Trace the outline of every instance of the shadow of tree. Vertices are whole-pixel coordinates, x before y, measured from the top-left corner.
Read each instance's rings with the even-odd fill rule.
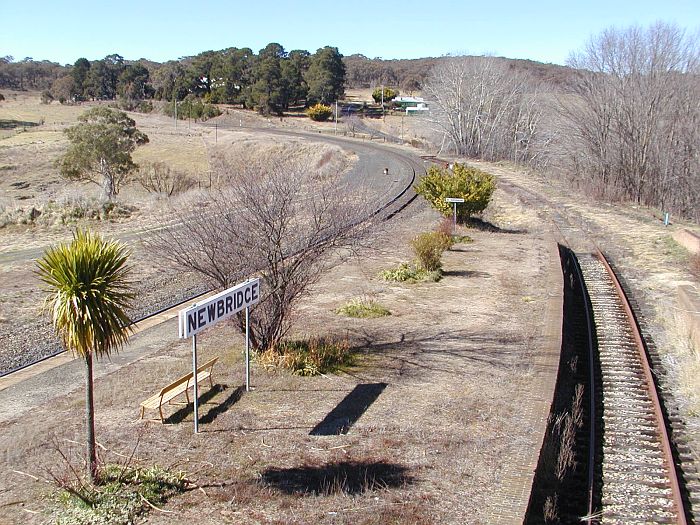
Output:
[[[14,129],[22,127],[22,128],[39,126],[40,124],[36,122],[15,120],[4,119],[0,119],[0,129]]]
[[[353,495],[375,490],[403,486],[414,483],[415,479],[407,474],[408,468],[402,465],[384,461],[370,462],[343,461],[330,463],[319,466],[306,465],[301,467],[281,469],[275,468],[269,468],[262,473],[260,483],[291,495],[303,495],[307,494],[320,495],[346,494]]]
[[[487,278],[491,276],[489,273],[480,271],[458,270],[451,271],[443,271],[443,276],[468,277],[482,277]]]
[[[533,368],[532,359],[538,351],[531,347],[529,339],[521,334],[500,331],[478,332],[459,330],[428,332],[421,330],[404,332],[386,341],[377,342],[375,334],[360,330],[355,333],[355,343],[352,350],[359,354],[374,355],[381,355],[391,360],[382,365],[388,369],[395,369],[399,376],[420,374],[420,370],[430,370],[463,376],[465,364],[487,367],[485,373],[493,374],[504,371],[515,373]],[[358,376],[358,381],[369,379]],[[526,352],[529,359],[522,359]]]

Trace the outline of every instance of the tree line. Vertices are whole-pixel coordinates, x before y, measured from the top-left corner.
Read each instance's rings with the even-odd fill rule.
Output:
[[[256,54],[249,48],[230,48],[218,51],[206,51],[195,56],[161,64],[144,60],[129,63],[116,53],[99,60],[90,61],[80,57],[73,65],[64,67],[48,62],[37,63],[29,59],[14,63],[11,56],[0,60],[0,86],[15,89],[43,89],[45,99],[63,102],[77,102],[87,100],[113,100],[118,98],[132,103],[144,100],[180,101],[191,95],[212,103],[239,104],[265,114],[278,113],[298,105],[328,104],[344,96],[345,66],[337,48],[328,46],[319,49],[313,54],[304,50],[286,51],[280,44],[270,43]]]
[[[490,160],[510,160],[567,180],[594,195],[613,200],[627,200],[675,213],[700,221],[700,106],[700,47],[698,34],[689,34],[676,26],[659,22],[646,28],[611,29],[592,37],[582,50],[571,55],[566,67],[497,57],[447,57],[406,60],[370,59],[362,55],[342,56],[336,48],[327,46],[312,54],[302,50],[285,51],[281,45],[272,42],[256,54],[249,48],[228,48],[161,64],[143,60],[127,64],[118,54],[91,63],[82,57],[70,67],[27,59],[16,63],[9,57],[0,58],[0,86],[24,89],[50,87],[52,97],[62,100],[102,99],[192,101],[238,104],[267,114],[280,113],[296,105],[328,104],[342,97],[345,87],[395,87],[409,92],[420,89],[432,108],[423,116],[439,150]]]
[[[432,68],[423,86],[423,94],[431,103],[431,111],[424,116],[439,150],[489,160],[508,160],[537,169],[555,178],[565,178],[574,185],[596,196],[615,201],[630,201],[700,221],[700,50],[700,38],[673,25],[659,22],[646,28],[610,29],[592,37],[582,50],[571,55],[568,61],[572,77],[564,84],[553,85],[526,71],[515,71],[500,59],[488,57],[454,57],[442,60]]]

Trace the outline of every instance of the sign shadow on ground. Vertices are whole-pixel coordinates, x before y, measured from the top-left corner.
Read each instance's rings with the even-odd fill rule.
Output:
[[[387,383],[370,383],[368,384],[359,384],[317,425],[311,431],[309,435],[316,436],[326,436],[331,435],[346,434],[354,424],[376,400],[386,387]]]
[[[239,400],[245,391],[245,387],[241,386],[234,388],[221,403],[208,403],[216,396],[230,388],[227,385],[215,384],[213,388],[200,395],[198,401],[200,405],[214,404],[204,415],[200,416],[200,423],[205,424],[213,422],[218,416],[225,412]],[[163,420],[167,424],[174,424],[183,422],[189,416],[193,413],[193,404],[191,401]]]

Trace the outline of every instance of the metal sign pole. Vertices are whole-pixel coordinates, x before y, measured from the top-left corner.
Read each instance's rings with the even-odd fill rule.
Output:
[[[193,348],[193,383],[194,392],[193,396],[194,418],[194,433],[197,434],[198,432],[198,393],[197,370],[197,346],[196,342],[197,336],[196,334],[192,336]]]
[[[456,233],[456,208],[457,204],[455,201],[453,204],[453,235],[457,234]]]
[[[246,376],[246,391],[250,391],[250,363],[249,340],[249,312],[250,308],[246,306],[246,339],[245,344]]]

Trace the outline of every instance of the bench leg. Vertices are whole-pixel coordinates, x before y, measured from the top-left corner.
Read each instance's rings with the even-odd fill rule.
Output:
[[[162,404],[159,405],[159,410],[161,421],[161,423],[164,423],[164,418],[162,410]]]

